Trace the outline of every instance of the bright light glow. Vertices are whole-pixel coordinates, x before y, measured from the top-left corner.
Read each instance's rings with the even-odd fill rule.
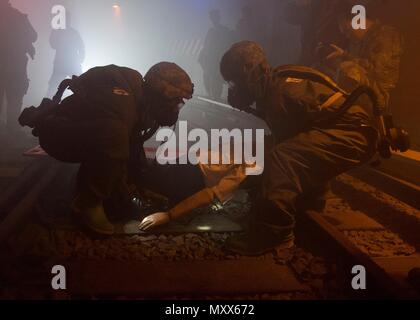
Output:
[[[212,205],[211,208],[212,210],[217,212],[218,211],[222,210],[223,209],[223,205],[220,203],[216,203]]]
[[[210,231],[212,228],[209,226],[198,226],[197,229],[201,231]]]
[[[119,5],[115,4],[114,6],[113,4],[114,14],[117,18],[119,18],[121,17],[121,7]]]

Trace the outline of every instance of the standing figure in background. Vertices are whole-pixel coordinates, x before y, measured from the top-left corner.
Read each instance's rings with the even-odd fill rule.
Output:
[[[85,58],[85,48],[84,43],[78,31],[71,26],[71,16],[67,11],[66,18],[66,28],[62,29],[52,30],[50,38],[50,47],[56,51],[55,56],[53,72],[49,84],[49,88],[47,96],[50,97],[54,95],[57,90],[58,86],[63,79],[76,75],[80,75],[82,72],[82,64]]]
[[[255,16],[251,6],[244,6],[241,11],[241,16],[236,26],[236,40],[239,41],[247,40],[251,41],[255,41],[259,40],[257,34]]]
[[[220,10],[214,10],[209,13],[213,27],[208,32],[204,44],[204,46],[200,54],[199,62],[203,70],[203,79],[205,88],[209,97],[220,101],[223,91],[223,86],[224,82],[220,74],[218,66],[221,59],[225,51],[229,48],[233,41],[232,42],[231,30],[221,24]]]
[[[29,87],[29,81],[27,73],[28,54],[33,61],[35,54],[35,49],[34,44],[38,37],[27,16],[11,6],[8,0],[0,0],[0,105],[1,107],[5,96],[7,103],[7,108],[5,108],[7,115],[7,132],[11,139],[22,134],[18,121],[24,97]]]

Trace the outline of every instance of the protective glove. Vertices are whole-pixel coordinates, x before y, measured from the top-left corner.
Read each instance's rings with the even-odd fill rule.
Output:
[[[151,228],[154,228],[168,223],[171,219],[169,213],[165,212],[160,212],[153,214],[143,219],[144,220],[140,223],[139,228],[141,231],[145,231]]]

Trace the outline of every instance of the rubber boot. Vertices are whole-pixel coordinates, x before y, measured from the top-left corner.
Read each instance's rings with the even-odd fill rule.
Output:
[[[99,203],[96,205],[83,205],[78,198],[73,202],[73,209],[75,213],[79,215],[85,226],[94,232],[101,235],[113,235],[115,232],[115,228],[113,224],[109,221],[107,216],[104,210],[103,204]]]

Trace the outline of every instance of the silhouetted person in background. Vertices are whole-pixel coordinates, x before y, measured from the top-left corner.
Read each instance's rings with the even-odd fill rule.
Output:
[[[236,41],[242,41],[246,40],[251,41],[260,41],[259,37],[257,33],[257,27],[256,19],[251,6],[244,6],[241,11],[241,16],[236,26]]]
[[[0,106],[2,106],[5,96],[7,103],[7,108],[5,108],[7,115],[7,132],[10,138],[15,138],[22,134],[18,121],[24,97],[29,87],[29,81],[27,73],[28,54],[33,61],[35,54],[35,48],[33,44],[37,39],[37,34],[29,21],[27,16],[11,6],[8,0],[0,0]]]
[[[224,82],[220,74],[218,66],[223,55],[233,42],[231,30],[221,24],[220,10],[212,10],[209,15],[213,26],[208,32],[199,58],[199,62],[203,70],[203,75],[204,85],[208,95],[213,99],[220,100],[223,92],[223,86]]]
[[[52,30],[50,38],[50,47],[56,51],[53,72],[49,84],[48,98],[55,94],[58,86],[62,80],[68,77],[75,75],[79,76],[82,72],[82,64],[85,58],[85,48],[84,43],[78,31],[71,26],[71,17],[69,13],[66,14],[66,28],[62,29]]]

